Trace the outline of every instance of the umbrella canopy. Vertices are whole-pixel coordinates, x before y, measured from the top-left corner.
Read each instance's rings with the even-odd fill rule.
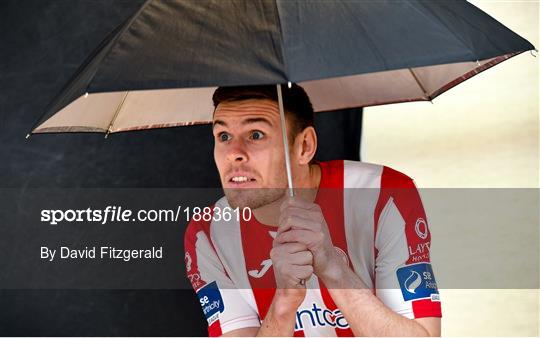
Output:
[[[88,59],[48,108],[33,128],[32,133],[57,132],[98,132],[111,133],[132,130],[168,127],[211,122],[213,109],[211,96],[217,86],[274,84],[296,82],[306,90],[317,112],[409,101],[429,100],[476,74],[520,53],[535,48],[530,43],[466,1],[313,1],[287,0],[165,1],[149,0],[128,20],[108,37]]]

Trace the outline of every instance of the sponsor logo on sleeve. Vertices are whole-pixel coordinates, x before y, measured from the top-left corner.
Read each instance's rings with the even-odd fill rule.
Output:
[[[416,221],[415,226],[415,230],[418,237],[422,239],[426,239],[428,235],[428,228],[426,223],[424,219],[422,218],[418,218]]]
[[[431,264],[427,263],[419,263],[415,264],[407,265],[397,269],[397,278],[405,301],[407,301],[422,298],[438,299],[438,296],[433,296],[434,294],[438,294],[437,286],[432,269]]]
[[[192,260],[190,255],[188,251],[187,253],[186,251],[184,259],[185,261],[186,269],[189,273],[191,270],[191,268]]]
[[[410,264],[424,262],[429,263],[430,251],[430,242],[429,229],[426,221],[423,217],[418,217],[415,222],[414,225],[406,228],[406,233],[407,237],[409,258],[406,264]]]
[[[430,248],[430,243],[429,241],[421,243],[417,243],[416,245],[408,245],[409,255],[410,261],[413,263],[429,260]]]
[[[208,322],[208,325],[210,325],[219,319],[219,313],[222,313],[224,310],[224,306],[222,297],[216,282],[215,281],[208,284],[202,288],[197,291],[197,295],[199,299],[204,314]]]
[[[194,289],[197,290],[202,287],[204,286],[204,282],[201,278],[200,274],[198,273],[190,273],[192,274],[188,274],[188,278],[190,281]]]

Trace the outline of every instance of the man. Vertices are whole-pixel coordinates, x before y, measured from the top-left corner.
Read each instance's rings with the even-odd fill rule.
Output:
[[[313,110],[308,97],[301,87],[294,85],[290,89],[284,88],[283,95],[295,197],[288,197],[280,119],[275,86],[240,87],[218,88],[213,97],[214,104],[213,131],[215,142],[214,157],[226,196],[215,203],[213,217],[228,207],[250,208],[254,215],[249,219],[233,219],[225,222],[222,217],[214,217],[209,221],[191,221],[185,234],[186,265],[188,276],[198,296],[209,325],[209,336],[349,336],[353,335],[440,336],[440,301],[429,258],[430,233],[420,198],[412,180],[403,174],[384,166],[350,161],[315,162],[313,158],[317,147],[317,137],[313,125]]]

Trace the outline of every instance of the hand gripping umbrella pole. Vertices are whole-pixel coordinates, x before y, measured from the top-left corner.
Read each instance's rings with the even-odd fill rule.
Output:
[[[294,193],[292,179],[292,175],[289,152],[288,140],[284,110],[283,101],[282,95],[281,84],[276,85],[277,90],[278,102],[280,115],[280,119],[281,129],[284,147],[285,159],[288,187],[289,196],[294,198]],[[306,286],[306,279],[300,279],[298,284],[304,287]],[[291,82],[288,82],[288,87],[291,88]]]
[[[294,192],[293,188],[292,175],[290,160],[289,148],[285,116],[283,104],[282,92],[281,87],[281,83],[276,85],[277,90],[278,102],[280,115],[280,119],[281,129],[284,147],[285,159],[287,177],[289,194],[290,197],[294,197]],[[292,83],[288,82],[289,89]]]

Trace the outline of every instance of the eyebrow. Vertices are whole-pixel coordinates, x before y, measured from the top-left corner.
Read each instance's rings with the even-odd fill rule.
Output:
[[[267,124],[272,127],[273,127],[273,125],[271,121],[266,118],[262,117],[257,117],[253,118],[249,118],[242,121],[242,125],[250,124],[255,123],[262,122]],[[217,125],[221,125],[225,127],[227,127],[228,126],[226,122],[222,120],[217,119],[213,121],[213,128]]]
[[[266,118],[262,117],[257,117],[255,118],[249,118],[243,121],[242,124],[243,125],[254,123],[262,122],[267,124],[272,127],[273,125],[271,121]]]
[[[216,119],[216,120],[213,121],[213,127],[211,128],[215,128],[216,125],[221,125],[225,127],[227,127],[227,125],[224,121]]]

